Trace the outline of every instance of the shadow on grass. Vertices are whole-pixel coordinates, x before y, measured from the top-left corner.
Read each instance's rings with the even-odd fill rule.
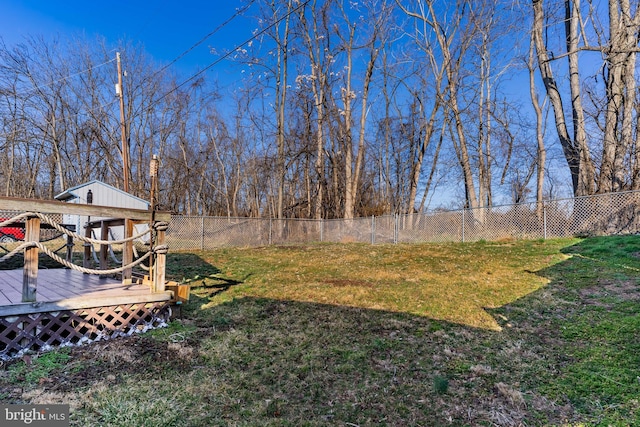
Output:
[[[640,404],[637,398],[640,392],[640,321],[640,235],[589,238],[561,250],[571,258],[535,273],[550,280],[548,285],[525,297],[499,308],[489,311],[514,339],[519,339],[543,358],[548,367],[534,372],[535,380],[526,380],[549,399],[568,402],[582,419],[597,425],[640,425]]]
[[[11,366],[0,379],[3,402],[30,402],[41,398],[52,403],[76,402],[72,409],[72,425],[161,425],[192,426],[223,425],[435,425],[640,425],[638,372],[640,345],[637,334],[639,301],[634,297],[599,293],[603,276],[608,286],[639,284],[637,271],[617,267],[620,262],[602,252],[596,266],[590,253],[602,246],[601,241],[588,239],[565,250],[575,256],[536,273],[551,280],[548,285],[499,308],[487,310],[504,329],[497,332],[406,313],[317,303],[243,296],[215,305],[208,304],[216,286],[206,287],[207,280],[219,279],[220,270],[195,256],[176,259],[187,274],[187,261],[202,269],[190,279],[197,282],[206,270],[205,287],[185,305],[184,318],[155,333],[72,349],[70,362],[18,393]],[[626,253],[636,251],[634,242],[614,239],[606,243],[618,245]],[[26,366],[16,369],[24,378]]]
[[[221,276],[222,271],[217,267],[211,264],[198,255],[193,253],[179,252],[177,253],[170,253],[167,258],[167,278],[202,289],[206,289],[209,297],[213,297],[228,290],[233,286],[240,285],[244,281],[228,278]],[[197,297],[192,295],[192,299]]]
[[[534,273],[549,280],[549,284],[501,307],[486,310],[502,328],[500,333],[412,314],[362,308],[244,296],[218,305],[202,305],[211,300],[205,297],[195,299],[191,320],[218,333],[199,341],[200,350],[213,370],[225,368],[222,380],[239,387],[237,392],[257,407],[253,421],[263,423],[276,416],[294,424],[305,421],[295,414],[306,413],[317,421],[330,414],[332,422],[401,425],[411,421],[433,426],[446,423],[512,425],[553,425],[584,422],[595,425],[640,425],[639,384],[640,344],[636,331],[640,329],[637,258],[640,251],[640,236],[586,239],[561,251],[573,257]],[[279,396],[273,405],[260,409],[259,399],[272,402],[272,396]],[[246,396],[239,389],[248,386],[256,396]],[[408,403],[402,396],[422,396]],[[241,371],[243,380],[236,382]],[[241,410],[232,416],[241,417]]]

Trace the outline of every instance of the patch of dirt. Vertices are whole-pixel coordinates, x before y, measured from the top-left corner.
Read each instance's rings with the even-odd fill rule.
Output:
[[[18,359],[0,364],[0,392],[3,401],[18,404],[25,402],[39,403],[38,396],[46,396],[49,402],[69,402],[81,389],[115,384],[130,375],[142,376],[151,378],[163,375],[168,370],[187,372],[202,364],[199,348],[200,339],[208,332],[200,333],[198,340],[180,337],[175,340],[164,341],[143,335],[115,338],[107,341],[97,342],[71,348],[69,362],[62,368],[50,373],[48,377],[40,378],[34,389],[29,385],[9,381],[9,367],[26,359]],[[34,392],[37,396],[28,394]],[[55,396],[63,396],[63,399]]]
[[[118,338],[106,341],[73,348],[71,352],[73,363],[65,373],[51,381],[45,389],[49,391],[62,392],[70,392],[82,387],[101,382],[117,382],[119,377],[130,374],[139,374],[143,372],[147,375],[151,376],[165,372],[167,368],[185,371],[190,370],[199,360],[195,342],[184,341],[179,343],[159,341],[146,336],[132,336],[124,338]]]
[[[602,281],[597,286],[593,286],[581,289],[579,294],[584,304],[602,307],[608,307],[614,304],[602,301],[602,298],[613,297],[628,301],[640,301],[640,287],[633,281],[615,281],[617,282]]]

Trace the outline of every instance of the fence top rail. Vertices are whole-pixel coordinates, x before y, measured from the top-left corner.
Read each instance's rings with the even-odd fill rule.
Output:
[[[121,218],[148,221],[152,212],[146,210],[94,205],[73,204],[57,201],[4,197],[0,197],[0,210],[27,212],[39,212],[67,214],[100,217]],[[168,212],[154,212],[155,219],[161,221],[170,221],[172,215]]]

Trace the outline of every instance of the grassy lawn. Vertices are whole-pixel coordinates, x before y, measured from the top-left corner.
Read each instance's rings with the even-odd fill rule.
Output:
[[[7,403],[71,403],[71,425],[148,426],[276,426],[599,425],[640,426],[640,236],[579,239],[410,245],[323,244],[291,247],[271,247],[170,254],[168,270],[172,278],[193,284],[191,301],[182,307],[182,316],[168,327],[139,336],[65,349],[6,363],[0,373],[0,401]]]

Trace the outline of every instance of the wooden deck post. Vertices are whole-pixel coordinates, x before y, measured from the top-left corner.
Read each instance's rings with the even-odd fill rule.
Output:
[[[168,227],[168,223],[164,222],[157,222],[153,224],[156,231],[155,247],[151,249],[155,251],[154,255],[155,259],[153,270],[154,277],[153,278],[153,287],[152,292],[165,292],[165,282],[166,260],[167,248],[165,242],[166,231]]]
[[[38,266],[38,247],[29,247],[24,250],[23,286],[22,295],[22,302],[36,302]],[[36,217],[31,217],[26,220],[25,242],[38,242],[40,233],[40,218]]]
[[[122,265],[123,267],[133,262],[133,241],[129,241],[123,244]],[[130,238],[133,234],[134,227],[133,226],[133,221],[130,219],[124,219],[124,238]],[[132,276],[132,269],[127,267],[122,273],[122,277],[123,283],[130,283]]]
[[[73,236],[67,234],[66,239],[66,261],[71,262],[73,262],[73,245],[74,247],[73,240]]]
[[[108,245],[102,244],[100,246],[100,270],[108,270]],[[105,221],[101,221],[101,228],[100,239],[106,241],[109,237],[109,224]],[[101,275],[100,277],[106,277]]]
[[[92,244],[88,242],[84,242],[83,247],[83,268],[91,268],[92,245]],[[85,238],[92,238],[92,230],[88,222],[85,229]]]

